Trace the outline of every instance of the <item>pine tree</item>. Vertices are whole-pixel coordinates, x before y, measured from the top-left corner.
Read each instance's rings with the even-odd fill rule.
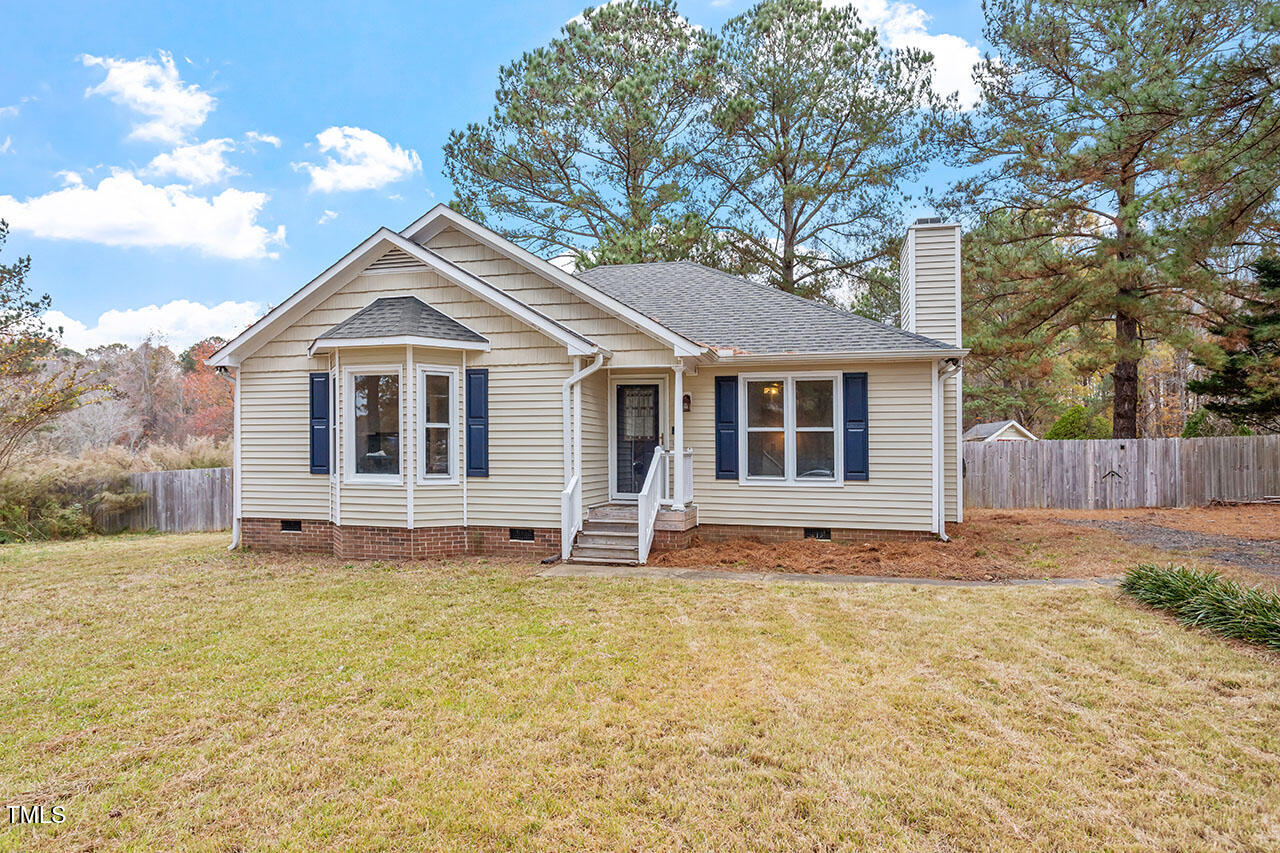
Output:
[[[455,187],[457,208],[534,251],[576,252],[581,264],[638,262],[687,258],[709,239],[707,224],[718,202],[702,193],[696,170],[703,150],[694,146],[694,126],[703,121],[716,78],[718,42],[680,16],[671,0],[626,0],[591,8],[565,26],[559,37],[500,69],[494,112],[488,120],[451,133],[444,148],[445,173]]]
[[[1245,295],[1237,312],[1214,324],[1209,330],[1217,340],[1195,357],[1196,363],[1209,371],[1205,377],[1188,383],[1190,392],[1209,398],[1202,407],[1238,426],[1272,433],[1280,432],[1280,258],[1261,258],[1255,263],[1256,283]]]
[[[719,139],[706,160],[706,172],[722,183],[735,212],[724,220],[722,236],[732,266],[757,272],[785,291],[822,297],[840,285],[856,285],[871,303],[876,303],[888,250],[885,235],[898,235],[904,218],[905,186],[918,177],[938,151],[937,123],[949,104],[932,92],[932,56],[915,48],[893,52],[883,47],[875,30],[864,26],[852,5],[826,6],[817,0],[766,0],[727,22],[722,31],[724,67],[712,120]]]
[[[981,109],[958,124],[953,137],[960,165],[984,167],[980,175],[959,183],[949,200],[952,210],[986,223],[965,242],[976,249],[977,274],[1006,288],[1014,339],[1039,331],[1051,340],[1070,333],[1104,345],[1096,354],[1112,367],[1115,437],[1135,437],[1138,419],[1138,367],[1148,340],[1190,345],[1198,311],[1223,305],[1222,274],[1253,246],[1273,242],[1280,233],[1277,191],[1280,187],[1280,75],[1280,10],[1267,0],[988,0],[986,37],[996,53],[976,73],[983,97]]]

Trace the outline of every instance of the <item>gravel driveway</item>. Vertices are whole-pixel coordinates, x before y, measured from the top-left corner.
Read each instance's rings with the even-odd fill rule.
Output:
[[[1215,534],[1205,534],[1134,521],[1065,520],[1071,524],[1095,527],[1111,531],[1130,543],[1154,547],[1173,552],[1194,552],[1211,560],[1244,567],[1274,577],[1280,577],[1280,540],[1255,540]]]

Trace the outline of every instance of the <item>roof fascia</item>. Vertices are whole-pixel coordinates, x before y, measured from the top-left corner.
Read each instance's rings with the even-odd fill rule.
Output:
[[[617,317],[643,333],[673,347],[677,356],[696,356],[704,353],[707,348],[683,336],[624,303],[594,288],[502,236],[454,211],[445,205],[439,204],[399,233],[411,240],[425,242],[448,227],[454,227],[527,269],[550,280],[598,308]]]
[[[317,352],[346,348],[360,348],[408,345],[427,348],[479,351],[487,352],[491,350],[490,342],[459,341],[451,339],[435,338],[412,335],[386,336],[358,338],[330,338],[318,339],[312,343],[308,350],[308,356],[313,355]]]
[[[907,361],[933,361],[962,358],[969,352],[965,349],[939,349],[935,350],[893,350],[771,354],[719,352],[719,364],[726,365],[788,364],[800,362],[815,363],[827,363]]]

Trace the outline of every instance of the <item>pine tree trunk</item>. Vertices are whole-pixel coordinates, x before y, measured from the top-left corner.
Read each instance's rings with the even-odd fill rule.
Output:
[[[1113,438],[1137,438],[1138,368],[1138,360],[1133,355],[1138,339],[1138,324],[1136,319],[1124,314],[1118,314],[1115,323],[1115,340],[1117,357],[1113,373]]]

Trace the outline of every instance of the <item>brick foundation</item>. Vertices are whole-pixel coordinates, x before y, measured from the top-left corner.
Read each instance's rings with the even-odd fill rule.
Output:
[[[684,531],[664,530],[655,530],[651,552],[678,550],[689,547],[694,539],[704,542],[721,542],[733,539],[750,539],[770,543],[798,540],[804,537],[804,527],[715,524],[702,524]],[[893,540],[912,541],[936,538],[936,534],[926,531],[894,530],[849,528],[831,528],[831,542],[842,543]]]
[[[452,526],[409,529],[404,528],[334,525],[327,521],[301,520],[302,531],[281,531],[281,519],[245,518],[241,524],[241,543],[250,548],[267,551],[308,552],[330,554],[343,559],[429,559],[468,555],[481,556],[501,556],[524,559],[540,559],[560,553],[560,532],[558,528],[534,528],[534,541],[513,541],[509,539],[510,528],[487,526]]]
[[[479,526],[452,526],[409,529],[401,528],[334,525],[327,521],[301,520],[301,532],[281,531],[281,519],[247,518],[242,520],[241,543],[250,548],[267,551],[306,552],[329,554],[345,559],[428,559],[461,556],[501,556],[517,559],[538,560],[561,553],[559,528],[535,528],[533,542],[509,540],[509,527]],[[804,527],[703,524],[683,530],[655,529],[651,553],[688,548],[695,538],[703,542],[719,542],[740,538],[769,542],[784,542],[803,538]],[[936,535],[926,531],[880,530],[847,528],[832,528],[832,542],[844,543],[884,540],[919,540],[932,538]]]

